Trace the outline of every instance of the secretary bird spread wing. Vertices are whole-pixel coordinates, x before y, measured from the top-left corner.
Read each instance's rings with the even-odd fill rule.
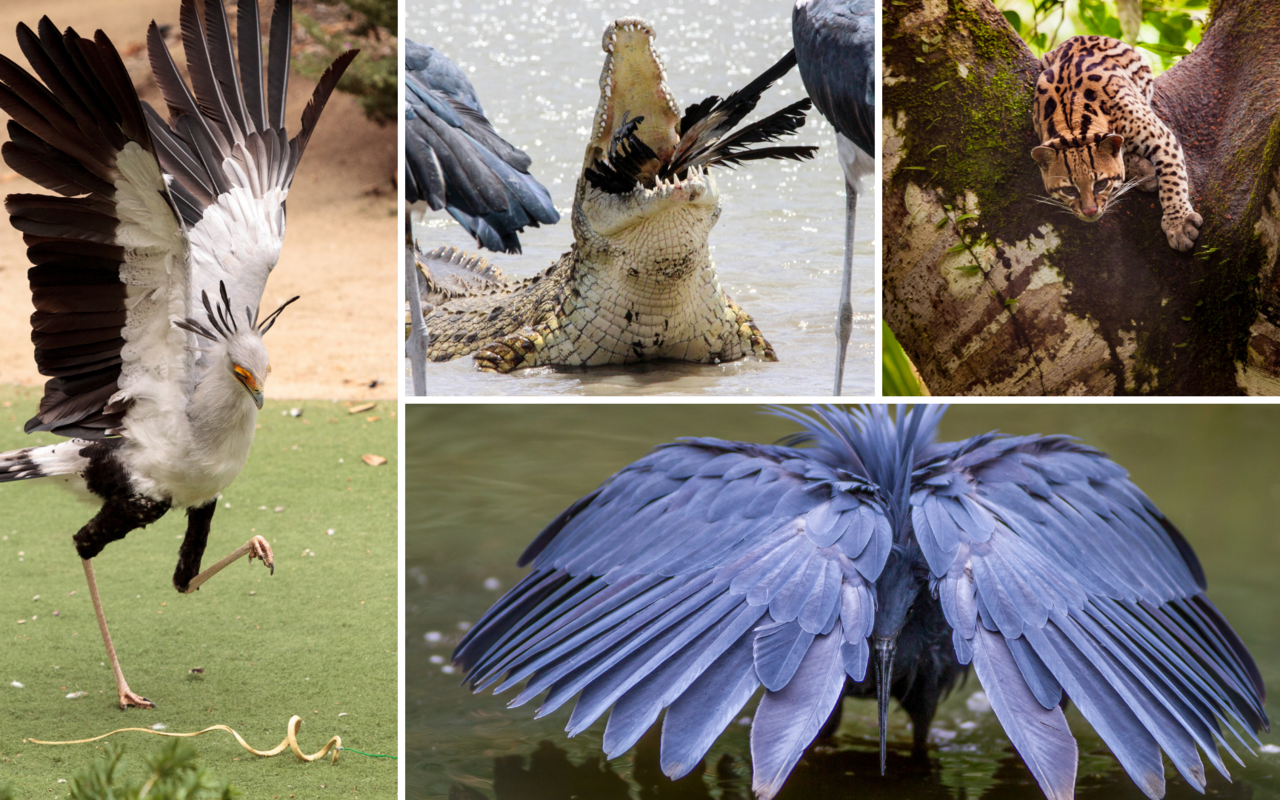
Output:
[[[300,134],[289,140],[284,127],[292,21],[291,0],[277,0],[272,14],[265,87],[257,0],[237,3],[238,59],[222,0],[205,0],[202,20],[194,0],[182,0],[179,20],[192,88],[185,85],[154,21],[146,36],[151,66],[168,108],[168,120],[139,100],[116,48],[100,30],[91,40],[41,19],[37,33],[20,23],[17,40],[35,75],[0,55],[0,105],[11,117],[2,156],[15,171],[62,196],[14,194],[5,206],[29,248],[36,363],[49,380],[37,414],[25,429],[78,437],[59,444],[0,454],[0,481],[65,475],[68,485],[103,501],[102,510],[75,536],[123,706],[152,704],[128,690],[110,642],[90,561],[106,544],[161,517],[171,506],[188,509],[189,523],[173,580],[179,591],[192,591],[226,562],[198,575],[217,494],[234,479],[247,459],[269,366],[262,338],[285,306],[259,319],[258,308],[268,275],[278,259],[285,229],[284,203],[298,163],[327,99],[356,52],[342,54],[322,77],[302,118]],[[257,536],[239,550],[272,562],[266,541]]]
[[[803,428],[780,447],[700,438],[661,446],[568,508],[537,537],[520,560],[533,570],[477,623],[454,652],[473,689],[524,687],[510,705],[520,706],[546,691],[539,717],[579,696],[566,730],[579,734],[612,707],[602,743],[609,758],[623,754],[666,711],[660,747],[661,769],[673,779],[689,773],[759,688],[764,688],[751,728],[753,788],[760,798],[773,797],[819,732],[835,730],[842,695],[878,698],[883,763],[889,698],[896,698],[912,717],[915,745],[923,749],[937,703],[971,662],[1006,732],[1049,798],[1070,798],[1074,790],[1077,748],[1061,714],[1065,695],[1076,702],[1148,797],[1163,796],[1162,748],[1194,787],[1205,785],[1196,745],[1225,773],[1214,742],[1228,746],[1218,721],[1252,732],[1267,727],[1261,680],[1248,652],[1203,594],[1204,576],[1185,540],[1112,461],[1064,437],[980,437],[956,444],[930,445],[943,406],[919,406],[894,418],[884,409],[816,409],[814,417],[780,408]]]

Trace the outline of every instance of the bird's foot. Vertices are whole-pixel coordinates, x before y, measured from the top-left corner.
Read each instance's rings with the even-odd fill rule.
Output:
[[[250,563],[256,558],[262,561],[270,570],[270,574],[274,575],[274,564],[273,553],[269,544],[262,536],[255,536],[248,542]]]
[[[119,704],[121,709],[125,710],[130,707],[143,708],[155,708],[156,706],[152,701],[133,692],[126,685],[119,688]]]

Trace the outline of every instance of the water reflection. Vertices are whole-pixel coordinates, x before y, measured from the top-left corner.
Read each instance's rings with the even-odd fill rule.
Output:
[[[1010,748],[993,760],[969,761],[945,750],[914,754],[909,747],[891,746],[887,754],[885,775],[881,776],[877,741],[847,736],[836,746],[815,746],[803,757],[776,800],[817,800],[855,797],[859,800],[969,800],[1024,800],[1042,796],[1021,758]],[[749,761],[723,752],[711,766],[705,758],[701,767],[676,782],[661,774],[656,727],[637,744],[628,776],[598,755],[587,755],[575,763],[568,751],[547,740],[540,741],[530,754],[493,758],[492,794],[464,784],[451,785],[449,800],[647,800],[753,800]],[[1080,800],[1144,800],[1145,796],[1106,753],[1095,753],[1090,761],[1102,770],[1079,775],[1075,796]],[[1165,800],[1187,800],[1204,797],[1250,800],[1256,797],[1253,786],[1243,782],[1232,784],[1215,775],[1203,796],[1171,775]]]

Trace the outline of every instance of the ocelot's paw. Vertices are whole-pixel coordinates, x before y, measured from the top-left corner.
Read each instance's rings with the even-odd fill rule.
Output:
[[[1131,181],[1135,180],[1139,181],[1136,188],[1148,192],[1153,192],[1157,190],[1158,186],[1157,170],[1151,161],[1134,153],[1126,153],[1124,158],[1126,173],[1126,180]]]
[[[1183,216],[1166,215],[1162,220],[1162,227],[1166,234],[1171,247],[1179,251],[1186,251],[1191,249],[1199,233],[1199,227],[1203,221],[1201,215],[1193,211],[1189,211]]]

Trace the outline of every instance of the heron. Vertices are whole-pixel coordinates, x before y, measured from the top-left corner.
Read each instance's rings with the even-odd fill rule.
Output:
[[[406,40],[405,189],[406,203],[425,201],[432,210],[446,209],[483,247],[498,252],[521,253],[518,235],[527,226],[556,223],[560,218],[548,192],[529,172],[532,161],[528,155],[499,136],[489,122],[473,86],[461,69],[432,46]]]
[[[800,75],[814,105],[836,130],[837,151],[846,186],[845,256],[836,330],[837,353],[833,395],[841,395],[845,357],[852,326],[851,284],[853,247],[857,198],[864,192],[863,180],[876,171],[873,113],[875,104],[875,21],[873,0],[797,0],[792,17],[793,42]]]
[[[258,535],[203,572],[200,568],[218,495],[239,474],[248,456],[270,366],[263,338],[295,297],[263,316],[258,313],[265,284],[280,255],[285,227],[285,201],[298,164],[333,89],[358,51],[346,51],[325,70],[302,116],[299,134],[290,140],[284,126],[292,32],[292,0],[275,0],[264,66],[258,0],[237,2],[237,53],[222,0],[205,0],[202,16],[194,0],[183,0],[179,17],[191,88],[184,82],[154,21],[146,32],[150,64],[168,111],[168,120],[140,100],[117,50],[104,32],[87,39],[42,17],[37,32],[20,23],[17,40],[35,75],[0,55],[0,106],[11,118],[2,157],[15,171],[56,194],[9,194],[5,208],[28,246],[36,364],[50,379],[26,432],[49,431],[68,441],[0,454],[0,481],[49,478],[101,507],[74,537],[122,707],[153,707],[155,703],[131,690],[122,672],[99,596],[92,560],[109,544],[181,507],[188,520],[172,582],[179,593],[193,592],[220,570],[247,554],[274,570],[272,548]]]
[[[1074,794],[1079,752],[1063,713],[1069,697],[1137,785],[1152,800],[1166,791],[1162,751],[1190,786],[1204,792],[1206,773],[1197,749],[1225,776],[1221,752],[1269,727],[1260,672],[1245,646],[1206,595],[1205,574],[1187,540],[1114,461],[1068,436],[984,434],[957,442],[934,441],[944,406],[919,405],[893,412],[884,407],[772,409],[799,427],[776,446],[696,437],[665,444],[613,475],[550,521],[518,560],[532,570],[472,627],[452,655],[473,690],[522,688],[509,705],[518,707],[545,693],[538,715],[549,715],[576,697],[566,732],[579,734],[609,711],[602,747],[611,759],[630,749],[664,712],[658,756],[663,773],[676,780],[697,767],[717,737],[762,688],[750,731],[753,791],[762,799],[772,798],[847,695],[876,699],[882,773],[885,769],[887,714],[895,698],[912,719],[914,744],[922,749],[939,699],[972,668],[1003,729],[1048,799],[1062,800]]]

